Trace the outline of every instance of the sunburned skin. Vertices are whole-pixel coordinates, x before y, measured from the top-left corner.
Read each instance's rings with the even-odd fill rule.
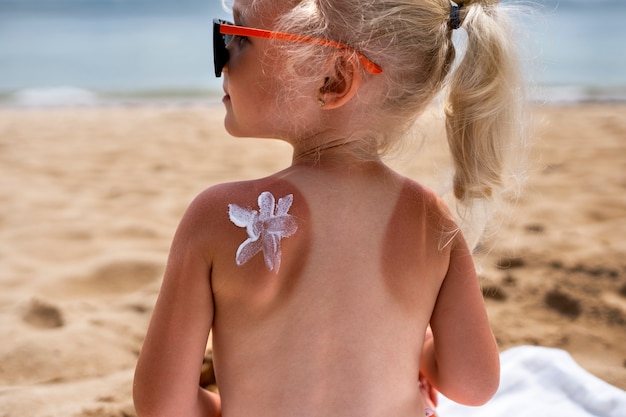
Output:
[[[229,204],[229,219],[238,227],[246,228],[249,237],[238,247],[235,260],[238,266],[243,265],[258,253],[263,252],[265,264],[268,270],[278,272],[281,261],[281,239],[291,236],[297,231],[297,225],[294,217],[288,213],[293,201],[293,195],[289,194],[282,198],[275,205],[275,197],[270,192],[264,191],[258,197],[259,210],[243,208],[235,204]]]
[[[436,197],[415,183],[382,172],[380,165],[372,163],[362,167],[352,166],[348,174],[324,176],[332,185],[313,177],[309,168],[298,168],[269,179],[236,185],[221,192],[216,208],[229,206],[229,217],[222,214],[220,224],[218,255],[214,256],[212,282],[216,316],[213,326],[213,351],[225,415],[240,416],[251,415],[251,410],[269,410],[252,413],[258,416],[298,416],[298,409],[344,410],[344,416],[388,415],[421,417],[432,415],[435,406],[428,402],[428,389],[418,376],[423,327],[428,320],[448,265],[449,247],[438,250],[442,229]],[[297,228],[288,240],[275,239],[283,253],[261,243],[264,238],[273,244],[266,221],[275,221],[283,214],[291,217]],[[359,352],[367,352],[381,362],[374,366],[362,359]],[[383,391],[372,394],[378,382],[393,389],[393,394]],[[277,223],[274,227],[285,238],[285,224]],[[384,363],[387,357],[394,357],[394,366]],[[367,323],[367,333],[360,330],[360,323]],[[269,259],[275,259],[274,269],[265,261]],[[261,388],[253,381],[264,380]],[[316,307],[323,302],[325,308],[321,311]],[[245,381],[238,378],[245,372]]]

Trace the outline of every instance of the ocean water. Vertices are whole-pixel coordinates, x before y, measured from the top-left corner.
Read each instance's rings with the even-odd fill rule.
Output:
[[[221,84],[212,73],[212,19],[229,17],[217,0],[0,0],[0,99],[6,103],[52,105],[56,103],[83,104],[114,100],[130,101],[145,100],[209,99],[216,95]]]
[[[93,104],[105,101],[180,100],[217,101],[221,91],[221,80],[213,77],[211,34],[213,17],[230,18],[217,0],[0,0],[0,103],[7,105],[26,105]],[[536,98],[543,100],[626,100],[626,33],[621,24],[626,14],[626,0],[537,0],[528,3],[536,12],[522,21],[527,34],[524,60],[531,78],[538,86]]]
[[[535,82],[539,85],[539,94],[548,100],[576,101],[583,100],[603,100],[626,101],[626,33],[623,23],[626,12],[626,0],[544,0],[535,3],[536,13],[526,19],[525,28],[530,35],[532,45],[526,57]]]

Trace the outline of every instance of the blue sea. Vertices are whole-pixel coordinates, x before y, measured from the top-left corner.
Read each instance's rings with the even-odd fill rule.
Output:
[[[213,77],[211,41],[213,17],[230,18],[218,0],[0,0],[0,104],[12,106],[49,105],[89,105],[109,102],[178,101],[216,102],[221,95],[221,80]],[[524,61],[531,79],[538,85],[533,98],[544,101],[626,100],[626,31],[623,26],[626,10],[626,0],[537,0],[528,2],[536,12],[521,22],[527,33]]]

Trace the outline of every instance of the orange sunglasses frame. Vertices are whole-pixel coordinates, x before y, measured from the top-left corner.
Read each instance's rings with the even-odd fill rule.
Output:
[[[375,75],[383,72],[382,68],[373,62],[362,54],[351,47],[342,43],[336,41],[308,36],[292,34],[240,26],[228,23],[219,23],[220,27],[220,33],[224,35],[235,35],[260,38],[273,39],[286,41],[317,44],[323,46],[331,47],[346,50],[353,52],[357,55],[362,66],[369,73]]]

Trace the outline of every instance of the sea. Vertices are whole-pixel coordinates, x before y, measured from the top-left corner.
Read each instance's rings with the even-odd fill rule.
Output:
[[[231,20],[230,13],[223,8],[220,0],[0,0],[0,106],[83,106],[124,103],[217,103],[221,97],[221,80],[214,77],[212,66],[212,19],[216,17]],[[533,86],[531,94],[533,100],[547,102],[626,101],[626,31],[622,23],[626,17],[626,0],[531,0],[522,2],[529,12],[519,19],[523,42],[522,55],[525,71]],[[517,1],[502,0],[504,4],[521,4]]]

